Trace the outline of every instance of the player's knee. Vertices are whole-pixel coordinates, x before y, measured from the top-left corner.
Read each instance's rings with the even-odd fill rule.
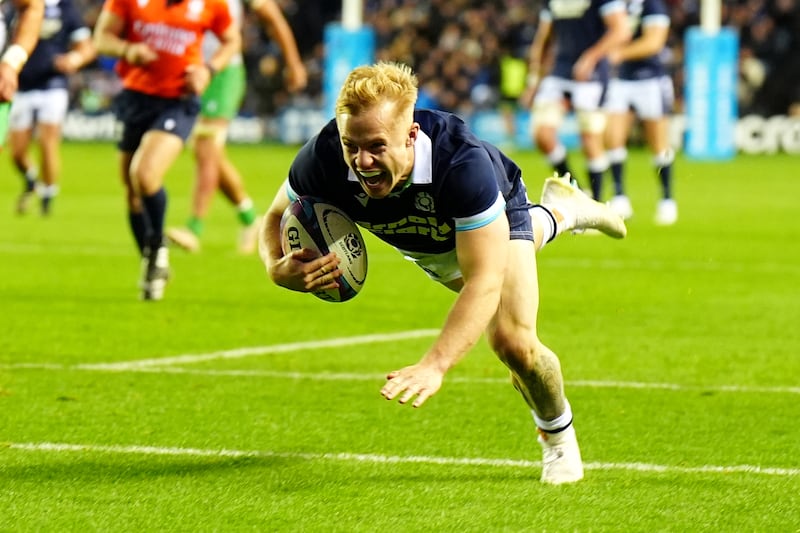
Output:
[[[511,370],[524,373],[533,368],[540,344],[532,331],[521,331],[517,328],[509,327],[495,327],[488,336],[489,343],[498,358]]]
[[[670,148],[668,148],[658,153],[653,157],[652,162],[654,166],[660,168],[668,166],[673,163],[675,156],[675,152]]]
[[[126,199],[128,210],[133,213],[138,213],[143,211],[143,206],[141,201],[141,197],[131,188],[126,188]]]
[[[612,164],[617,163],[622,163],[626,161],[628,154],[626,147],[623,146],[607,150],[606,155],[608,162]]]
[[[532,116],[531,125],[532,131],[537,132],[541,129],[557,129],[561,124],[563,120],[563,110],[559,104],[555,102],[545,102],[541,103],[535,103],[532,108]]]
[[[218,146],[224,146],[227,136],[227,126],[221,124],[198,122],[193,129],[190,139],[190,143],[194,143],[199,139],[208,139]]]
[[[606,114],[602,111],[596,110],[594,111],[578,111],[576,114],[579,130],[583,133],[596,134],[602,134],[605,130],[607,119]]]

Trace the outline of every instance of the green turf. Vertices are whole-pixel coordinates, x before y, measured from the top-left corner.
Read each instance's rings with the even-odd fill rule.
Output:
[[[538,483],[540,454],[530,417],[484,340],[447,376],[442,390],[420,410],[382,400],[378,392],[386,372],[418,360],[439,327],[453,297],[383,244],[367,236],[371,272],[360,296],[340,305],[272,287],[257,257],[236,254],[237,220],[231,207],[215,198],[199,255],[172,251],[173,276],[164,302],[146,303],[137,300],[138,262],[127,225],[112,144],[66,144],[62,192],[49,219],[12,214],[20,183],[8,160],[0,188],[0,319],[0,531],[359,531],[641,531],[800,531],[800,333],[800,242],[798,161],[796,156],[747,157],[713,163],[677,159],[675,170],[680,222],[666,229],[651,223],[658,192],[647,154],[632,150],[628,188],[635,211],[626,240],[564,234],[539,255],[540,337],[560,355],[586,465],[586,480],[573,486],[549,487]],[[264,210],[285,174],[296,146],[231,147],[259,209]],[[188,216],[193,164],[186,153],[168,175],[170,225],[182,224]],[[540,154],[517,153],[534,199],[548,171]],[[336,347],[326,340],[419,330],[419,337]],[[208,354],[192,363],[157,363],[159,358]],[[294,351],[293,343],[319,342]]]

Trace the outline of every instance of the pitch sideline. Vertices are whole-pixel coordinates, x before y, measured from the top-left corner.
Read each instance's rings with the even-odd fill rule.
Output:
[[[449,466],[509,467],[531,468],[541,467],[541,462],[535,461],[505,459],[428,456],[406,456],[348,453],[318,453],[282,452],[247,450],[185,448],[130,445],[101,445],[43,442],[41,443],[7,443],[6,447],[13,450],[64,453],[75,452],[139,455],[268,459],[272,458],[314,461],[334,461],[381,464],[431,464]],[[663,465],[644,463],[619,463],[589,462],[584,464],[584,469],[600,471],[625,470],[646,473],[713,474],[728,474],[737,473],[789,477],[800,476],[800,469],[793,468],[765,467],[753,465],[733,465],[727,466],[713,465],[689,466]]]
[[[200,354],[185,354],[174,356],[150,358],[110,363],[88,363],[72,365],[53,363],[22,363],[0,364],[0,369],[67,370],[207,375],[241,377],[260,377],[282,379],[303,379],[315,381],[373,381],[385,379],[385,374],[345,373],[318,373],[286,372],[263,370],[239,370],[189,369],[173,366],[205,362],[220,359],[226,360],[237,359],[258,355],[284,353],[302,350],[379,343],[436,336],[439,329],[423,329],[388,333],[336,338],[224,350]],[[800,387],[790,386],[695,385],[689,385],[669,383],[608,380],[565,380],[565,384],[570,387],[635,389],[677,391],[701,391],[785,394],[800,394]],[[508,378],[476,378],[453,376],[448,381],[458,383],[508,383]]]
[[[141,368],[197,363],[220,359],[228,360],[241,358],[257,355],[293,352],[308,349],[317,349],[380,343],[419,338],[432,337],[439,333],[439,329],[423,329],[392,333],[375,334],[358,336],[333,338],[329,339],[263,346],[249,347],[212,352],[204,354],[186,354],[169,357],[143,359],[111,363],[81,364],[75,366],[79,369],[120,371],[142,369]]]

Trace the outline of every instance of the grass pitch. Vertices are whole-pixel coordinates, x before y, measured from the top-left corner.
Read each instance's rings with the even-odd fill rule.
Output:
[[[800,334],[800,226],[797,203],[800,190],[796,156],[740,157],[728,162],[707,163],[678,159],[675,170],[680,219],[673,228],[656,227],[651,221],[658,193],[647,154],[632,151],[627,183],[635,211],[626,240],[564,235],[540,252],[540,337],[560,355],[586,466],[586,480],[572,486],[550,487],[538,483],[540,453],[530,416],[508,382],[507,374],[483,341],[447,376],[442,390],[420,410],[384,401],[378,393],[386,372],[418,360],[441,324],[453,297],[386,246],[367,235],[370,272],[363,292],[349,303],[333,304],[271,286],[257,257],[236,254],[237,223],[232,209],[220,197],[213,206],[200,254],[172,253],[174,276],[161,303],[140,303],[136,286],[139,264],[127,226],[112,144],[66,144],[63,185],[51,218],[13,215],[13,204],[21,185],[8,160],[0,188],[0,313],[0,531],[647,531],[798,531],[800,527]],[[296,147],[231,147],[258,207],[265,209],[286,172]],[[193,164],[187,153],[168,174],[169,225],[182,224],[188,216]],[[517,153],[533,199],[549,172],[539,153]]]

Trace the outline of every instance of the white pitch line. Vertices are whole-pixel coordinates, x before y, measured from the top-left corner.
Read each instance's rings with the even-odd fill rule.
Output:
[[[313,461],[335,461],[386,464],[430,464],[450,466],[509,467],[529,468],[541,467],[541,462],[535,461],[504,459],[427,456],[402,456],[371,454],[343,453],[313,453],[218,449],[206,449],[129,445],[131,446],[78,444],[44,442],[42,443],[6,443],[7,448],[28,451],[53,452],[88,452],[93,453],[172,456],[238,458],[270,458],[295,459]],[[591,462],[583,464],[585,469],[602,471],[625,470],[646,473],[717,474],[739,473],[789,477],[800,476],[800,468],[765,467],[754,465],[731,465],[727,466],[713,465],[688,466],[664,465],[645,463],[622,463]]]
[[[21,363],[19,364],[0,364],[0,369],[24,369],[128,372],[158,374],[181,374],[188,375],[286,379],[316,381],[366,381],[373,382],[385,380],[385,373],[325,372],[314,373],[281,371],[232,369],[228,370],[149,366],[138,368],[111,368],[95,365],[73,365]],[[733,393],[800,394],[800,387],[786,386],[704,385],[690,385],[671,383],[626,381],[578,380],[565,380],[566,387],[584,388],[601,388],[659,390],[680,392],[686,391]],[[509,384],[509,378],[451,376],[445,379],[449,383]]]
[[[154,358],[112,363],[82,364],[75,367],[79,369],[91,370],[124,371],[135,370],[150,367],[183,364],[190,364],[220,359],[228,360],[241,358],[257,355],[293,352],[297,351],[368,344],[381,343],[425,337],[432,337],[438,334],[440,330],[432,329],[414,330],[395,333],[389,333],[337,338],[323,340],[241,348],[200,354],[187,354],[170,357]]]
[[[355,373],[342,372],[338,373],[330,372],[311,373],[261,370],[233,370],[195,369],[160,367],[130,369],[135,372],[202,375],[241,377],[258,377],[318,381],[374,381],[385,380],[385,374]],[[622,381],[580,380],[566,380],[565,385],[569,387],[596,388],[618,388],[677,391],[702,391],[727,392],[800,394],[800,387],[776,386],[704,385],[686,385],[671,383]],[[454,376],[446,378],[446,382],[459,383],[473,383],[506,384],[510,383],[510,378],[488,378]]]

